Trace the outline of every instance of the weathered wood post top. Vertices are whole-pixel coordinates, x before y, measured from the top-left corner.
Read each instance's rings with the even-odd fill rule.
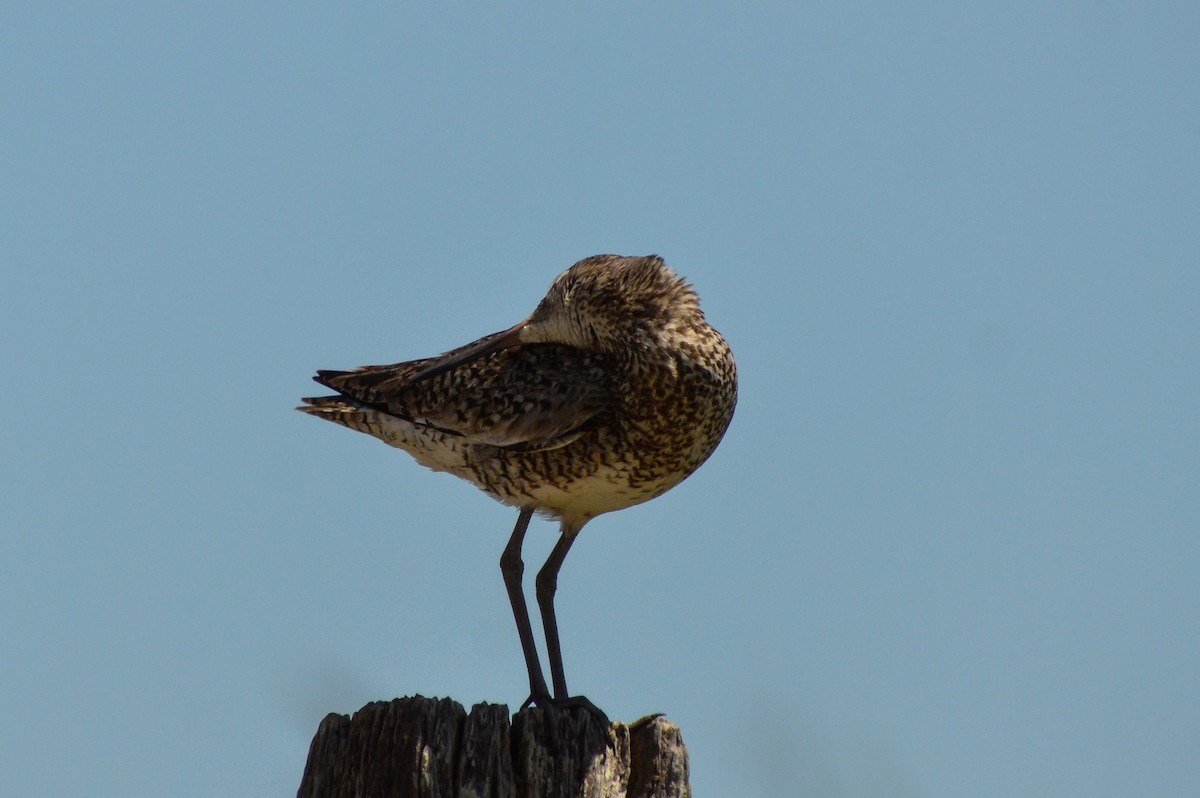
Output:
[[[506,705],[478,703],[468,712],[454,700],[416,697],[369,703],[352,716],[331,714],[321,722],[311,745],[298,798],[557,798],[691,798],[688,756],[678,727],[657,715],[630,724],[614,723],[607,726],[585,708],[524,709],[511,718]]]

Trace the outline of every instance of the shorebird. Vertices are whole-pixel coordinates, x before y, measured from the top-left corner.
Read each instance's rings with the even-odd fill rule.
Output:
[[[303,399],[301,411],[375,437],[405,451],[423,465],[465,479],[503,503],[519,508],[519,518],[499,561],[529,674],[531,704],[550,707],[582,704],[598,712],[588,699],[568,694],[553,603],[559,570],[579,532],[591,518],[653,499],[680,483],[703,463],[717,447],[733,416],[737,393],[735,360],[724,338],[706,322],[696,292],[657,257],[599,255],[580,261],[558,276],[532,314],[514,326],[433,358],[345,371],[318,371],[314,379],[338,395]],[[539,660],[522,587],[522,543],[534,511],[560,521],[560,536],[535,581],[554,693],[549,691]]]

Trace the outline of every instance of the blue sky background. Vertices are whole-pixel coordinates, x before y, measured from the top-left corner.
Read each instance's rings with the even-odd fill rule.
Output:
[[[528,687],[497,564],[516,513],[374,441],[291,411],[314,370],[429,356],[519,320],[565,266],[592,253],[661,254],[693,283],[738,356],[742,396],[733,426],[712,461],[668,496],[591,523],[566,561],[558,597],[569,682],[621,720],[661,711],[683,727],[698,796],[1184,796],[1200,791],[1200,99],[1200,9],[1193,3],[929,4],[651,4],[481,6],[386,4],[21,4],[2,12],[0,331],[5,379],[0,430],[0,772],[11,795],[293,795],[320,717],[408,693],[520,704]],[[538,521],[526,549],[531,564],[549,552],[555,527]]]

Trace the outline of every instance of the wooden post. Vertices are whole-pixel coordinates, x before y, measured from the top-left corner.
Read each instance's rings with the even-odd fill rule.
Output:
[[[457,701],[416,697],[369,703],[352,716],[330,714],[321,722],[311,746],[298,798],[691,798],[688,756],[678,727],[655,715],[630,724],[614,723],[607,727],[582,708],[548,711],[534,707],[521,711],[510,721],[506,705],[476,704],[468,714]]]

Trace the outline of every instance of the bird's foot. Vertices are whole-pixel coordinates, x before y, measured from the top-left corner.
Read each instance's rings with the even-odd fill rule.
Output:
[[[592,717],[606,728],[612,724],[606,714],[589,699],[583,695],[572,696],[561,699],[554,699],[547,694],[542,696],[532,695],[521,705],[519,712],[532,706],[536,706],[555,715],[559,710],[569,710],[581,708],[587,711]]]
[[[647,715],[628,725],[631,731],[641,728],[650,724],[659,718],[665,717],[665,713],[660,712]]]
[[[605,728],[611,727],[611,723],[607,715],[589,699],[581,695],[577,695],[565,699],[557,703],[563,707],[572,709],[577,708],[582,708]]]
[[[537,706],[541,708],[552,708],[554,701],[548,691],[542,690],[540,691],[536,690],[529,695],[521,705],[518,711],[523,711],[533,706]]]

